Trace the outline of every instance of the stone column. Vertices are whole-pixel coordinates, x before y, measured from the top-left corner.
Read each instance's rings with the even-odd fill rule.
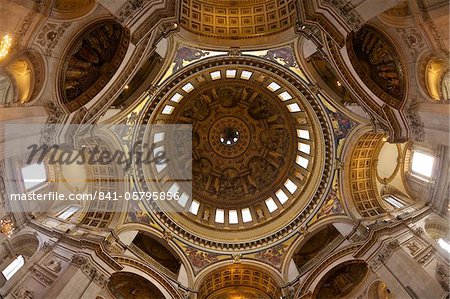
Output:
[[[399,242],[395,240],[386,244],[380,252],[369,264],[372,269],[386,284],[397,298],[411,298],[415,299],[424,298],[442,298],[445,293],[437,281],[433,278],[409,255],[405,251],[399,247]]]
[[[71,298],[81,298],[90,299],[96,296],[107,282],[106,276],[99,271],[88,259],[89,258],[79,255],[73,255],[71,264],[66,271],[63,276],[48,294],[47,293],[48,298],[62,299]]]

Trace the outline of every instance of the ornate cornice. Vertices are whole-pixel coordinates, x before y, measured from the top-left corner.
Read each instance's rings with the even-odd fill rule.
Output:
[[[156,270],[148,266],[146,263],[130,257],[120,256],[114,258],[119,263],[123,265],[127,265],[140,270],[154,278],[165,288],[165,290],[169,292],[172,298],[182,298],[182,296],[169,280],[163,276]]]
[[[45,226],[41,224],[41,223],[31,219],[28,219],[31,227],[45,234],[45,235],[54,237],[58,238],[59,242],[63,242],[71,245],[78,248],[84,248],[94,250],[97,256],[101,259],[110,267],[116,270],[121,270],[122,266],[115,261],[110,255],[105,248],[104,237],[98,236],[89,239],[85,237],[81,237],[67,234],[63,231],[56,230]],[[45,247],[51,246],[55,246],[54,242],[53,244],[45,245]]]
[[[399,242],[398,240],[393,240],[385,244],[376,257],[370,260],[369,263],[370,268],[375,271],[383,264],[387,261],[394,251],[398,249],[400,247]]]
[[[80,254],[76,254],[72,256],[71,263],[73,265],[80,268],[87,277],[88,277],[95,283],[101,287],[105,286],[109,279],[106,275],[100,272],[96,266],[92,264],[88,258]]]
[[[364,21],[360,15],[354,10],[354,7],[351,2],[344,0],[324,0],[324,4],[325,3],[331,6],[334,10],[338,12],[339,16],[345,20],[345,22],[351,29],[356,31],[360,29],[364,22]]]
[[[193,74],[209,68],[235,64],[245,67],[246,65],[263,69],[267,72],[272,72],[293,86],[302,94],[312,107],[321,126],[325,143],[324,162],[324,166],[319,185],[317,190],[302,213],[293,219],[283,227],[273,231],[272,233],[258,240],[245,242],[232,242],[207,240],[203,237],[183,228],[162,212],[153,216],[164,226],[168,227],[173,235],[191,244],[196,247],[207,248],[218,251],[252,251],[257,249],[261,250],[261,246],[272,246],[276,243],[280,243],[298,230],[300,226],[314,214],[320,206],[331,184],[333,165],[333,158],[335,153],[331,130],[328,118],[319,101],[313,96],[311,92],[297,77],[276,64],[255,58],[243,57],[221,57],[217,58],[207,59],[188,67],[181,72],[174,78],[166,82],[160,89],[156,97],[149,102],[138,122],[147,124],[158,105],[169,92],[178,84]],[[138,178],[143,178],[144,174],[142,169],[138,169],[137,174]],[[134,138],[141,138],[142,130]],[[141,186],[144,191],[146,186]]]

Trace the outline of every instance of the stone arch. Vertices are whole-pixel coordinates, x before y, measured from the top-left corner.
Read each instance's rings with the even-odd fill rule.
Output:
[[[407,92],[407,80],[404,66],[396,46],[394,42],[387,37],[381,30],[373,26],[365,25],[355,33],[350,34],[347,40],[347,50],[350,61],[355,71],[367,87],[379,98],[388,105],[396,109],[400,109],[403,105],[405,101]]]
[[[2,93],[0,107],[7,107],[13,105],[27,104],[32,102],[37,99],[41,91],[45,81],[45,63],[40,53],[32,48],[26,51],[15,55],[7,64],[0,74],[0,87]]]
[[[422,72],[419,76],[423,81],[421,82],[428,95],[432,100],[437,101],[446,101],[450,100],[450,68],[449,64],[448,59],[430,55],[425,57],[420,64],[420,71]]]
[[[283,278],[287,279],[288,275],[289,267],[290,262],[294,255],[318,233],[327,228],[328,226],[333,225],[340,233],[341,237],[338,236],[338,238],[342,238],[348,236],[353,230],[357,224],[353,221],[346,215],[339,215],[318,220],[311,225],[307,229],[307,233],[299,236],[292,244],[286,252],[285,257],[282,268]]]
[[[130,246],[132,246],[138,253],[150,258],[162,265],[165,268],[175,274],[179,274],[180,269],[182,262],[174,251],[169,245],[167,241],[154,236],[151,234],[144,231],[139,231],[133,240]]]
[[[16,255],[23,255],[26,259],[30,259],[39,249],[40,245],[40,241],[38,237],[35,235],[30,233],[26,233],[24,234],[20,234],[13,237],[10,242],[12,247],[15,252]]]
[[[253,299],[266,298],[279,298],[281,294],[280,286],[282,285],[282,281],[278,274],[255,261],[241,260],[241,264],[231,264],[227,261],[217,263],[203,270],[198,275],[193,289],[198,291],[198,298],[206,298],[210,299],[219,298],[224,294],[233,294],[233,296],[242,296]]]
[[[436,241],[440,239],[450,239],[449,236],[450,231],[449,224],[445,221],[444,220],[437,217],[431,217],[425,218],[425,223],[424,225],[425,231],[429,237]]]
[[[321,278],[312,295],[312,298],[340,298],[348,295],[360,285],[365,279],[369,271],[367,264],[361,261],[347,261],[334,267]]]
[[[295,251],[292,256],[295,264],[300,273],[302,273],[302,269],[307,269],[308,265],[312,266],[311,261],[316,260],[322,255],[327,253],[327,248],[332,247],[337,245],[336,241],[342,240],[342,236],[338,230],[331,224],[325,224],[320,227],[316,228],[313,232],[308,233],[297,247]]]
[[[63,56],[62,63],[58,74],[59,94],[59,98],[63,105],[71,112],[75,111],[87,103],[97,95],[108,83],[117,71],[125,56],[129,44],[130,36],[129,30],[125,28],[119,23],[114,20],[105,20],[97,21],[87,26],[80,34],[75,37]]]
[[[55,19],[64,20],[72,20],[78,18],[84,17],[95,9],[96,5],[96,0],[58,0],[54,2],[51,16]]]
[[[367,291],[367,298],[370,299],[395,299],[396,297],[384,282],[380,280],[375,280],[377,281],[372,282]]]
[[[157,271],[146,265],[146,263],[136,259],[128,257],[122,256],[124,257],[115,257],[116,261],[120,263],[124,267],[121,271],[115,273],[122,273],[127,272],[139,276],[148,281],[158,288],[158,289],[164,296],[163,298],[171,299],[182,298],[178,288],[172,285],[172,281]]]
[[[121,271],[112,274],[108,283],[107,287],[113,296],[126,299],[143,298],[149,298],[162,299],[167,298],[164,294],[160,289],[158,285],[153,283],[146,278],[142,276],[132,272]]]
[[[378,16],[381,21],[390,26],[400,27],[410,23],[413,17],[409,6],[408,1],[402,0],[395,6],[387,10]]]
[[[14,84],[12,79],[10,75],[5,72],[4,72],[0,74],[0,101],[1,99],[0,105],[4,107],[16,101],[15,98],[17,98],[17,91],[18,90],[14,89]]]
[[[10,102],[2,103],[3,104],[7,104],[16,103],[23,104],[29,101],[32,92],[33,86],[33,74],[31,64],[27,58],[23,56],[16,58],[8,64],[5,68],[3,76],[9,78],[11,86],[13,90],[13,95]]]
[[[116,233],[120,240],[122,244],[130,245],[135,248],[135,244],[131,245],[138,234],[140,232],[144,233],[154,239],[165,245],[181,262],[182,268],[180,268],[180,272],[178,273],[178,277],[180,277],[181,271],[185,271],[187,275],[187,280],[186,285],[190,287],[193,283],[194,272],[191,265],[184,252],[182,248],[178,247],[176,243],[172,241],[170,235],[165,236],[159,231],[151,227],[151,222],[145,224],[141,223],[129,223],[122,225],[117,229]],[[151,221],[150,218],[147,219]]]
[[[376,176],[374,168],[374,158],[377,156],[382,144],[382,140],[385,135],[383,132],[367,132],[362,132],[358,137],[352,138],[355,140],[353,144],[349,145],[344,157],[344,161],[349,161],[344,164],[344,173],[348,173],[347,177],[342,178],[344,193],[345,203],[349,210],[355,218],[366,217],[375,217],[385,212],[383,206],[380,204],[381,200],[376,185]]]

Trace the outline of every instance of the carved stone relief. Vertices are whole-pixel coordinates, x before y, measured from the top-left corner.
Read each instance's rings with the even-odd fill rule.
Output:
[[[394,240],[384,245],[379,254],[369,262],[369,266],[375,271],[376,270],[389,259],[393,252],[399,248],[399,242],[398,240]]]
[[[351,2],[343,0],[326,0],[323,2],[330,4],[339,14],[353,30],[357,31],[361,27],[364,22],[364,21],[359,14],[355,11],[354,7]]]
[[[434,256],[434,252],[431,250],[426,253],[425,254],[418,257],[418,263],[423,266],[429,263],[429,262]]]
[[[417,115],[418,102],[415,98],[411,98],[406,110],[406,115],[407,121],[411,130],[411,138],[417,141],[424,141],[425,136],[424,129],[424,125],[420,118],[418,114]]]
[[[22,287],[15,292],[17,293],[14,293],[16,299],[33,299],[33,292],[23,287]]]
[[[406,251],[410,253],[412,256],[416,256],[424,246],[421,242],[414,238],[409,239],[404,245]]]
[[[413,57],[416,57],[422,50],[426,45],[421,33],[417,28],[396,28],[397,31],[401,36],[403,40],[408,47],[410,52]]]
[[[72,256],[71,263],[76,266],[80,268],[86,276],[87,276],[95,283],[102,287],[103,286],[108,282],[107,277],[103,274],[90,262],[88,258],[78,254]]]
[[[35,267],[32,271],[33,276],[40,282],[44,284],[45,285],[51,285],[54,281],[54,279],[53,279],[42,272],[36,268]]]
[[[59,273],[62,269],[62,261],[56,258],[54,259],[52,258],[45,263],[45,267],[51,271],[57,273]]]
[[[438,263],[436,266],[436,276],[438,280],[441,285],[447,292],[450,291],[450,280],[449,267],[443,264]]]
[[[53,50],[61,37],[67,29],[71,24],[69,21],[64,23],[49,23],[45,24],[36,38],[36,43],[43,49],[45,54],[49,56],[51,55]]]

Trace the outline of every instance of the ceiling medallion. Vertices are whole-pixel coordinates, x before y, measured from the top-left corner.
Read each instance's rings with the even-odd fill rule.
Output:
[[[228,146],[233,146],[239,141],[239,137],[240,135],[238,130],[233,127],[226,127],[222,132],[220,135],[220,141],[223,145]]]
[[[263,198],[267,198],[283,184],[289,176],[291,167],[295,162],[296,140],[296,134],[291,114],[287,108],[277,104],[280,100],[269,91],[265,91],[250,82],[242,82],[238,80],[224,79],[194,90],[180,102],[173,112],[169,122],[174,123],[188,122],[193,125],[193,197],[211,205],[248,204],[255,203]]]

